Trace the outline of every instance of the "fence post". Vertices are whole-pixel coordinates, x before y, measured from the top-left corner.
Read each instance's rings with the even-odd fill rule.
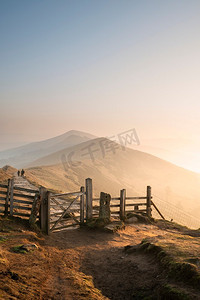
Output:
[[[10,185],[10,215],[13,216],[13,200],[14,186],[14,180],[12,177]]]
[[[5,215],[8,215],[9,199],[10,195],[11,179],[8,179],[7,194],[6,193],[5,207],[5,213],[4,211]]]
[[[124,220],[125,216],[125,204],[126,194],[126,190],[124,189],[123,188],[120,192],[120,219],[123,220]]]
[[[93,211],[92,202],[92,180],[91,178],[87,178],[86,181],[86,220],[88,220],[92,218]]]
[[[41,203],[40,210],[39,218],[40,220],[40,225],[41,229],[44,233],[49,234],[50,224],[50,192],[49,192],[43,187],[41,187],[40,190]]]
[[[80,189],[81,192],[83,193],[80,197],[80,223],[83,224],[84,222],[84,197],[85,199],[84,191],[84,187],[83,185]]]
[[[151,211],[151,186],[147,186],[147,194],[146,199],[147,197],[146,210],[147,216],[150,217],[152,216]]]
[[[46,207],[47,205],[46,209],[47,217],[46,228],[46,232],[48,236],[50,232],[50,201],[51,193],[49,192],[47,192],[47,203]]]

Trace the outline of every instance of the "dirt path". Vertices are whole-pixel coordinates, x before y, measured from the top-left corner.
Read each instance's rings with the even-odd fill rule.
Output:
[[[154,259],[143,254],[126,255],[123,248],[128,245],[135,245],[140,243],[143,238],[151,236],[166,235],[165,231],[159,230],[155,227],[150,225],[135,225],[129,226],[118,234],[114,234],[84,230],[70,230],[63,232],[53,234],[45,241],[43,246],[52,247],[56,244],[62,258],[62,262],[68,267],[72,267],[78,271],[88,275],[92,276],[95,287],[102,291],[102,294],[110,299],[116,300],[127,299],[142,299],[152,294],[152,289],[156,289],[164,278],[160,274],[159,267]],[[139,293],[142,298],[137,298]]]
[[[33,185],[27,180],[25,176],[18,176],[16,172],[14,175],[14,186],[23,187],[21,188],[35,189],[37,190],[38,188]]]

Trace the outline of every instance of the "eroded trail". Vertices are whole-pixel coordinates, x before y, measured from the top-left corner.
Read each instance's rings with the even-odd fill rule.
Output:
[[[151,236],[166,235],[165,231],[159,230],[155,227],[150,225],[136,225],[129,226],[124,230],[117,234],[113,235],[109,233],[97,232],[90,230],[72,230],[53,234],[46,242],[48,246],[56,244],[62,256],[62,260],[65,266],[74,268],[79,272],[92,276],[95,287],[99,289],[103,295],[111,299],[141,299],[152,294],[152,289],[156,290],[159,281],[162,281],[162,276],[160,277],[159,267],[153,258],[139,253],[132,255],[127,255],[124,251],[124,247],[130,244],[133,245],[139,244],[143,238]],[[140,293],[141,298],[137,298]]]

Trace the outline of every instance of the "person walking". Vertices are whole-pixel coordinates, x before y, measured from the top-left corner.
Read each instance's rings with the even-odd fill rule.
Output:
[[[18,173],[18,178],[20,175],[20,170],[18,170],[17,175]]]

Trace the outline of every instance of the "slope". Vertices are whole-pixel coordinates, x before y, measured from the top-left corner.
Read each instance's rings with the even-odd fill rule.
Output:
[[[89,140],[94,138],[95,136],[84,132],[72,130],[61,135],[45,140],[38,142],[31,143],[17,148],[7,150],[0,152],[0,166],[7,164],[12,165],[17,168],[21,168],[33,161],[41,157],[68,147],[70,147]]]
[[[146,186],[151,185],[153,190],[153,194],[161,198],[165,201],[173,204],[199,217],[200,216],[198,199],[200,199],[200,174],[182,168],[149,154],[140,151],[129,149],[122,150],[120,145],[115,144],[115,155],[110,150],[114,148],[107,149],[103,154],[100,144],[106,139],[96,139],[89,142],[83,143],[78,145],[58,152],[34,162],[34,167],[29,168],[27,174],[31,180],[52,189],[66,191],[73,191],[78,189],[84,182],[85,178],[92,177],[94,184],[94,192],[97,196],[101,190],[102,191],[110,193],[114,196],[119,196],[119,189],[126,188],[128,195],[137,195],[145,194]],[[91,160],[91,154],[85,155],[90,144],[95,151]],[[69,160],[69,153],[73,154]]]

